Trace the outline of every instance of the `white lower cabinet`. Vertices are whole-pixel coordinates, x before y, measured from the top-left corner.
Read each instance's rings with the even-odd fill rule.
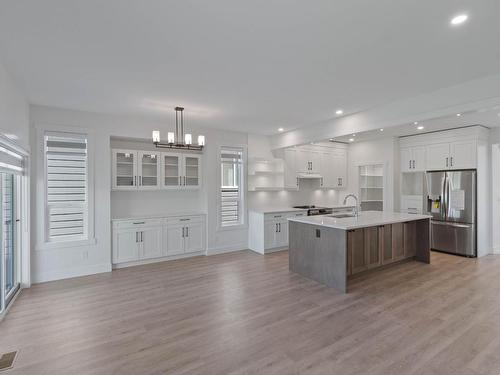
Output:
[[[113,264],[117,265],[144,260],[148,260],[156,258],[160,259],[175,256],[181,256],[185,254],[199,253],[205,250],[205,219],[204,215],[194,215],[190,216],[182,216],[148,219],[146,218],[138,220],[113,220]]]
[[[271,213],[267,213],[251,211],[249,213],[249,248],[254,251],[263,254],[270,252],[286,249],[288,245],[288,218],[299,216],[307,216],[307,211],[302,211],[281,212]]]

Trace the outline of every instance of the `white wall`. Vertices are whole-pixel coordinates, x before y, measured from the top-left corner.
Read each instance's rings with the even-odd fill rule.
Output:
[[[27,150],[29,150],[30,143],[29,138],[29,107],[26,98],[9,74],[0,62],[0,133],[6,136]]]
[[[95,144],[95,245],[49,250],[40,250],[36,248],[37,230],[32,230],[32,275],[35,282],[43,281],[107,271],[111,270],[111,230],[110,221],[112,217],[177,212],[181,209],[204,211],[207,213],[207,242],[208,254],[247,248],[247,228],[233,230],[217,231],[217,209],[216,205],[217,183],[216,168],[218,164],[218,145],[247,145],[247,135],[243,133],[203,129],[188,125],[193,134],[205,134],[207,145],[203,153],[203,187],[201,192],[176,193],[164,192],[135,192],[125,193],[111,192],[111,137],[125,137],[144,141],[145,145],[149,143],[152,130],[159,129],[163,134],[172,129],[173,121],[159,121],[131,116],[116,116],[38,106],[31,106],[31,126],[62,126],[82,132],[87,129],[94,134]],[[39,176],[33,171],[33,185]],[[32,193],[33,208],[36,204],[36,196]],[[31,220],[35,225],[35,217]]]
[[[490,130],[491,164],[491,197],[490,201],[492,206],[491,209],[492,214],[491,221],[492,245],[493,253],[500,254],[500,177],[500,128],[495,128]]]

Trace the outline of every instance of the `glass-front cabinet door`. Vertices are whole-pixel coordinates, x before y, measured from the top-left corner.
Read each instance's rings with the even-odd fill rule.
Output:
[[[138,185],[137,176],[137,161],[136,163],[137,152],[129,150],[113,150],[113,190],[136,190]]]
[[[160,188],[160,160],[160,153],[139,151],[137,155],[138,159],[138,188],[144,190],[152,190]]]
[[[171,189],[178,189],[181,185],[183,181],[182,168],[182,155],[173,153],[162,153],[162,188]]]
[[[196,155],[184,155],[184,178],[183,185],[187,187],[195,188],[200,186],[201,168],[200,164],[201,160],[200,156]]]

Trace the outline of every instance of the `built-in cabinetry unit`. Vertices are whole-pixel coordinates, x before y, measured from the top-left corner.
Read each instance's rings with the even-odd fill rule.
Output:
[[[249,233],[248,240],[250,249],[262,254],[285,249],[288,247],[288,217],[307,216],[307,210],[293,210],[291,211],[283,211],[265,212],[249,211]]]
[[[184,256],[198,255],[203,253],[205,249],[205,215],[190,215],[129,219],[115,219],[112,223],[113,232],[112,261],[116,267],[135,264],[153,259],[166,260],[173,257],[177,258]]]
[[[200,187],[201,183],[201,154],[166,152],[159,152],[117,149],[112,149],[112,190],[147,190],[170,189],[180,190],[181,189],[195,189]]]
[[[347,231],[347,247],[348,251],[347,272],[348,275],[353,275],[384,265],[414,257],[416,254],[416,240],[417,226],[415,221],[410,222],[398,223],[351,230]]]
[[[299,189],[301,179],[314,179],[318,180],[318,187],[322,188],[335,189],[345,188],[347,183],[347,146],[343,144],[333,144],[329,145],[321,144],[316,145],[300,146],[288,148],[283,151],[284,165],[284,186],[288,189]]]
[[[490,152],[488,143],[489,129],[481,126],[466,127],[400,138],[401,166],[401,209],[406,212],[421,212],[427,203],[425,172],[439,170],[456,170],[473,169],[477,170],[477,237],[478,257],[487,254],[491,251],[490,230],[491,203],[489,199],[490,193]]]

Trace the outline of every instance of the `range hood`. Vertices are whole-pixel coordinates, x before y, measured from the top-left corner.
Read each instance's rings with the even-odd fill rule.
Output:
[[[298,173],[297,176],[300,179],[319,179],[323,178],[323,176],[319,174],[307,173]]]

